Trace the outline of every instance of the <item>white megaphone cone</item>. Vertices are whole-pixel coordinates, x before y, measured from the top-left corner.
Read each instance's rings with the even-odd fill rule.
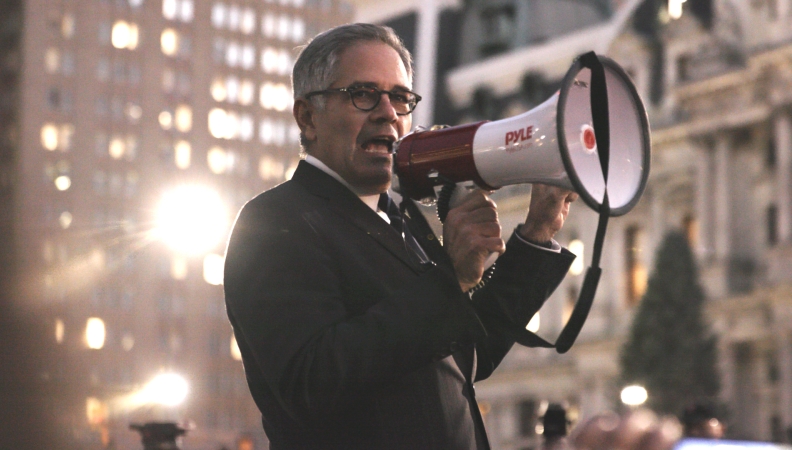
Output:
[[[600,214],[591,262],[583,283],[579,298],[567,324],[554,345],[508,320],[500,327],[520,344],[535,347],[554,347],[560,354],[568,351],[581,330],[591,306],[601,273],[599,266],[608,218],[625,214],[635,206],[643,193],[648,179],[651,153],[648,120],[644,106],[633,84],[623,69],[611,60],[590,52],[577,58],[567,73],[558,92],[538,107],[517,116],[492,122],[481,122],[436,130],[414,132],[402,138],[395,147],[394,169],[399,183],[393,187],[404,196],[418,201],[435,197],[435,187],[442,186],[452,187],[458,183],[473,183],[484,190],[493,190],[510,184],[539,183],[557,186],[577,192],[586,204]],[[438,200],[438,214],[442,221],[452,201],[443,188]]]

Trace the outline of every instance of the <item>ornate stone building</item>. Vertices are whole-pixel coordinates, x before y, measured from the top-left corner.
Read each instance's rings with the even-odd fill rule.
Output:
[[[719,341],[719,360],[722,383],[721,400],[729,407],[729,434],[736,438],[788,442],[792,416],[792,201],[792,119],[790,115],[792,72],[792,3],[787,0],[742,2],[729,0],[687,1],[679,18],[672,18],[665,2],[625,1],[612,2],[602,18],[552,37],[503,49],[494,55],[472,60],[448,72],[446,87],[462,122],[483,118],[498,119],[524,111],[550,95],[575,56],[591,49],[615,59],[631,74],[648,109],[652,129],[653,159],[649,186],[639,205],[629,215],[611,220],[603,258],[603,276],[591,314],[575,346],[566,356],[539,349],[514,348],[497,372],[477,387],[494,449],[529,449],[537,443],[537,420],[547,402],[565,402],[578,418],[619,406],[619,351],[653,265],[654,252],[667,231],[684,229],[694,245],[708,302],[707,314]],[[566,320],[584,277],[574,269],[539,314],[539,334],[554,340]],[[580,202],[557,239],[589,262],[596,216]],[[528,195],[524,186],[504,188],[496,194],[505,232],[523,219]],[[480,2],[470,2],[465,19],[485,21]],[[518,30],[524,25],[516,15],[504,24]]]

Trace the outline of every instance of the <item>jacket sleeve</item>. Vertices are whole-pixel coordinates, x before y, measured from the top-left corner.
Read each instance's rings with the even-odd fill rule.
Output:
[[[514,340],[507,335],[500,325],[505,321],[525,327],[531,319],[562,281],[576,256],[564,248],[560,253],[549,251],[532,246],[513,235],[508,243],[506,252],[498,258],[496,269],[491,280],[480,290],[473,294],[473,304],[486,329],[486,338],[477,342],[477,367],[476,380],[485,379],[492,373],[514,344]]]
[[[224,284],[228,313],[242,354],[251,390],[257,382],[265,383],[280,406],[293,419],[304,424],[326,417],[363,399],[371,392],[415,369],[447,356],[453,343],[466,337],[479,322],[470,303],[453,276],[439,267],[430,265],[393,291],[371,290],[368,305],[362,312],[351,314],[343,296],[349,280],[348,268],[342,268],[325,241],[327,235],[302,217],[292,214],[279,214],[276,208],[254,208],[249,203],[240,214],[229,242],[227,253]]]

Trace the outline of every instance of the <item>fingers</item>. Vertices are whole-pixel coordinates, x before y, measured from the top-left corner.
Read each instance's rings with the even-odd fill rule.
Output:
[[[501,227],[498,221],[496,205],[485,192],[478,190],[466,195],[460,204],[449,211],[444,224],[444,247],[454,263],[454,267],[462,289],[466,290],[478,283],[483,275],[485,262],[492,253],[503,253],[505,249],[505,244],[501,237]]]
[[[531,200],[528,215],[521,233],[526,239],[539,242],[546,242],[552,239],[563,226],[569,213],[571,204],[579,198],[578,194],[572,191],[548,185],[534,184],[532,189]]]

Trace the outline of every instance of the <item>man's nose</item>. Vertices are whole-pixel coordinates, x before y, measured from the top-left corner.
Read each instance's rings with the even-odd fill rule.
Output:
[[[393,106],[390,101],[390,96],[386,91],[381,93],[380,101],[372,112],[371,120],[378,120],[376,121],[384,120],[388,122],[394,122],[398,120],[398,116]]]

